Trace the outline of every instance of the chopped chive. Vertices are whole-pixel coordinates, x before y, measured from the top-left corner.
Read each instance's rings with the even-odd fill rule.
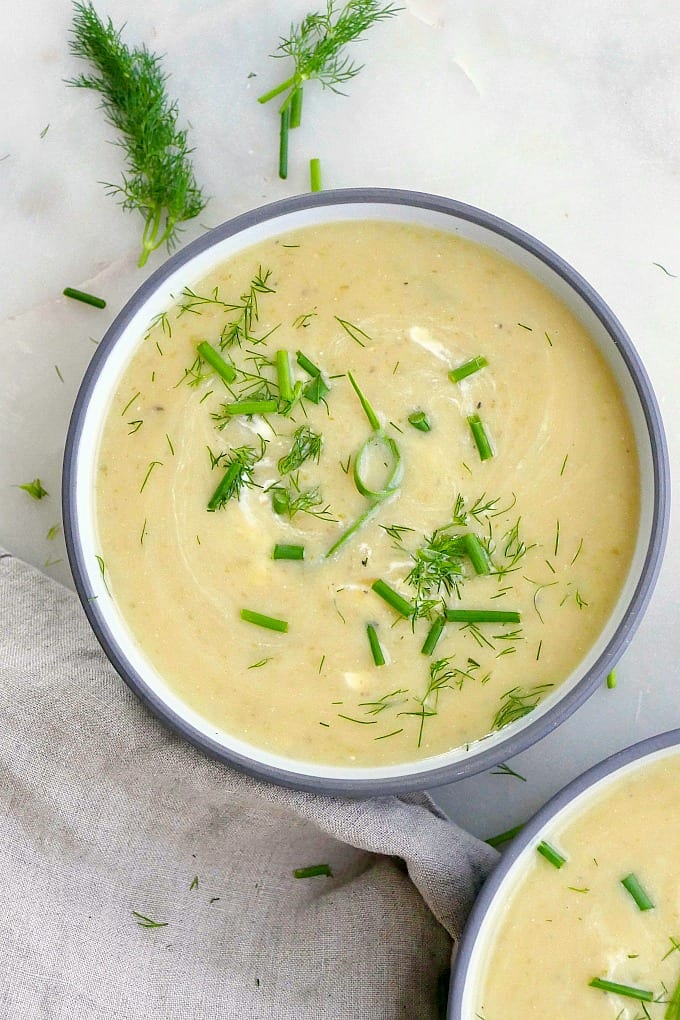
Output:
[[[451,382],[458,383],[465,378],[475,373],[488,365],[487,359],[483,356],[476,356],[458,367],[449,372],[448,376]]]
[[[651,991],[595,977],[589,982],[589,986],[597,989],[642,1001],[653,1001],[654,995]]]
[[[410,617],[413,613],[413,606],[404,598],[384,581],[378,578],[371,587],[373,591],[386,602],[402,616],[406,618]]]
[[[231,493],[237,478],[239,477],[243,467],[239,461],[233,461],[229,466],[221,480],[214,491],[207,505],[206,509],[210,512],[214,512],[222,506]]]
[[[491,570],[491,566],[487,552],[480,540],[474,533],[468,533],[462,536],[463,545],[477,575],[488,575]]]
[[[528,331],[533,331],[533,328],[521,322],[518,322],[517,325],[522,328]]]
[[[536,847],[537,852],[543,856],[546,860],[556,868],[559,869],[566,863],[566,858],[561,854],[551,845],[545,841],[541,841]]]
[[[312,377],[316,377],[321,374],[321,370],[302,352],[299,349],[296,353],[296,360],[299,366]]]
[[[612,670],[606,677],[606,685],[608,689],[613,689],[617,686],[617,681],[616,670]]]
[[[293,388],[289,353],[285,350],[277,350],[275,360],[279,393],[282,400],[289,402],[293,400]]]
[[[235,369],[206,341],[202,341],[197,347],[198,354],[207,362],[226,383],[232,383],[236,378],[237,374]]]
[[[318,864],[294,870],[293,874],[296,879],[302,879],[320,876],[332,877],[332,872],[330,866],[327,864]]]
[[[322,189],[322,181],[320,160],[317,158],[312,158],[310,161],[310,188],[311,192],[320,192]]]
[[[279,177],[286,180],[288,173],[288,151],[290,120],[290,108],[287,106],[281,110],[280,117],[279,165]]]
[[[422,432],[427,432],[431,431],[431,425],[426,413],[420,410],[409,415],[407,420],[414,428]]]
[[[501,833],[487,839],[485,842],[493,848],[497,848],[510,841],[524,828],[524,823],[521,823]]]
[[[376,666],[381,666],[385,664],[385,659],[375,627],[371,624],[367,624],[367,634],[370,647],[374,662]]]
[[[243,400],[223,405],[226,412],[229,416],[244,415],[265,414],[277,411],[279,402],[275,399],[263,399],[261,400]]]
[[[634,900],[640,911],[646,911],[654,908],[654,904],[641,885],[634,873],[631,873],[621,880],[621,883]]]
[[[521,614],[519,611],[485,610],[468,610],[446,609],[445,614],[446,620],[450,622],[473,623],[482,623],[486,622],[497,623],[519,623],[521,619]]]
[[[253,611],[243,608],[240,612],[240,618],[246,622],[271,630],[284,633],[288,631],[288,623],[284,621]]]
[[[301,85],[297,85],[292,92],[290,106],[290,129],[294,129],[300,126],[301,122],[303,99],[303,90]]]
[[[432,654],[440,638],[445,626],[445,618],[440,616],[436,618],[430,629],[421,649],[422,654],[427,655]]]
[[[371,426],[374,431],[381,431],[381,426],[376,414],[371,405],[360,389],[351,372],[347,371],[347,376],[360,401],[362,407]]]
[[[63,295],[70,298],[92,306],[98,308],[102,309],[106,307],[106,301],[101,298],[71,287],[66,287],[63,291]]]
[[[304,546],[296,544],[276,544],[274,547],[272,557],[275,560],[304,560]]]
[[[484,461],[494,456],[494,453],[486,428],[478,414],[468,415],[467,420],[481,460]]]

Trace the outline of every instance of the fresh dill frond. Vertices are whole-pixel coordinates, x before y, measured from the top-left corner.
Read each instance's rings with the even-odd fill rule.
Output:
[[[307,425],[301,425],[294,434],[290,452],[278,460],[278,469],[281,475],[288,474],[299,469],[305,461],[312,460],[318,463],[321,451],[322,443],[322,436],[315,432]]]
[[[280,155],[287,152],[289,129],[300,126],[304,83],[316,79],[324,88],[343,95],[340,87],[357,75],[365,65],[356,64],[345,52],[344,47],[350,43],[359,41],[371,26],[394,16],[402,9],[391,3],[382,5],[376,0],[349,0],[337,14],[334,0],[327,0],[326,12],[311,12],[298,24],[291,24],[288,37],[281,37],[280,45],[272,55],[276,58],[291,58],[294,63],[294,73],[258,99],[261,105],[286,92],[280,111],[281,119]],[[279,160],[279,173],[283,179],[287,173],[287,160]]]
[[[169,922],[156,921],[138,912],[133,910],[132,914],[136,920],[136,922],[140,927],[152,929],[166,927]]]
[[[504,693],[501,699],[501,704],[494,717],[491,727],[492,731],[501,729],[528,714],[536,708],[542,697],[554,684],[549,683],[536,685],[527,690],[517,686]]]
[[[276,485],[269,490],[272,495],[272,505],[274,512],[282,516],[286,516],[292,520],[298,513],[304,513],[325,521],[336,522],[337,518],[333,515],[330,505],[324,503],[318,486],[311,487],[306,489],[300,489],[296,478],[292,477],[289,486]]]
[[[106,22],[100,19],[91,2],[75,2],[70,50],[72,54],[89,62],[94,70],[92,74],[83,74],[67,82],[73,86],[92,89],[101,95],[100,105],[107,119],[119,134],[118,143],[125,153],[127,168],[119,185],[107,184],[107,192],[120,197],[123,208],[140,212],[144,218],[141,252],[138,265],[144,266],[150,253],[165,243],[169,250],[175,245],[180,224],[197,216],[207,203],[196,181],[191,163],[186,129],[178,129],[178,104],[168,98],[165,86],[168,76],[162,69],[160,57],[145,46],[130,48],[121,40],[121,30],[117,30],[110,19]]]

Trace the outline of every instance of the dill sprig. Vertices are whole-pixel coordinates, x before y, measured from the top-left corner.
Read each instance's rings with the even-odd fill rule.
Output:
[[[454,671],[450,667],[451,657],[437,660],[430,664],[428,685],[423,696],[415,699],[419,706],[419,710],[399,713],[401,715],[407,715],[416,716],[420,718],[417,746],[421,748],[424,728],[425,719],[437,715],[439,694],[444,689],[451,688],[451,683],[454,679]]]
[[[549,683],[534,686],[527,690],[523,690],[519,685],[504,693],[501,699],[501,704],[493,720],[491,727],[492,731],[498,730],[523,717],[535,709],[543,696],[554,684]]]
[[[96,73],[71,79],[67,84],[94,90],[101,95],[101,106],[108,121],[119,133],[119,145],[124,151],[128,165],[120,185],[107,184],[108,193],[121,196],[123,208],[139,210],[145,220],[139,266],[144,266],[150,253],[165,243],[169,250],[175,245],[179,224],[197,216],[205,206],[206,201],[196,181],[191,163],[186,129],[177,129],[178,105],[167,96],[165,86],[168,76],[162,70],[160,57],[143,46],[131,50],[121,39],[121,30],[116,30],[110,19],[105,23],[99,17],[90,2],[74,4],[71,53],[90,62]]]
[[[289,484],[285,486],[278,484],[270,488],[272,499],[272,507],[275,513],[281,516],[286,516],[292,520],[297,514],[301,512],[325,521],[336,522],[338,518],[334,517],[329,504],[324,504],[319,487],[315,486],[305,489],[301,489],[296,475],[291,475]]]
[[[307,425],[301,425],[294,434],[290,452],[278,460],[278,470],[281,475],[288,474],[299,469],[306,460],[312,460],[318,463],[321,451],[322,441],[321,435],[315,432]]]
[[[288,38],[281,37],[280,45],[272,55],[276,58],[290,57],[294,62],[294,73],[257,100],[263,104],[280,95],[287,93],[280,109],[281,121],[280,158],[279,175],[285,178],[287,171],[288,130],[300,125],[304,82],[316,79],[326,88],[338,94],[343,94],[339,87],[355,77],[364,68],[350,59],[343,50],[346,44],[360,40],[372,25],[396,15],[401,9],[390,3],[382,5],[376,0],[350,0],[336,15],[335,0],[327,0],[326,12],[311,12],[298,24],[291,24]]]

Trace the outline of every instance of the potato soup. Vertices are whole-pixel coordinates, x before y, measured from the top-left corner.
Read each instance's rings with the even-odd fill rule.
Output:
[[[189,280],[173,306],[152,321],[118,386],[102,432],[96,491],[101,566],[111,593],[146,658],[180,698],[216,727],[274,753],[312,762],[357,766],[384,765],[434,756],[481,739],[529,713],[564,682],[593,645],[612,611],[629,570],[639,524],[639,467],[632,427],[611,371],[577,319],[545,286],[486,247],[445,233],[406,224],[366,221],[310,227],[259,243],[226,262],[201,281]]]
[[[483,988],[469,1020],[527,1020],[550,1017],[591,1020],[675,1020],[680,1016],[680,893],[678,887],[678,862],[680,858],[680,829],[677,804],[680,787],[680,756],[676,753],[620,775],[573,820],[551,827],[549,839],[536,845],[549,856],[536,853],[521,877],[503,914],[497,922],[484,971]]]

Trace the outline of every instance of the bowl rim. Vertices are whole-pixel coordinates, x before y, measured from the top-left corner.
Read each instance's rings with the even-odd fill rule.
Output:
[[[673,747],[680,753],[680,727],[646,738],[615,752],[577,776],[550,798],[527,822],[503,853],[499,862],[486,880],[473,906],[465,926],[452,971],[447,1016],[448,1020],[463,1020],[462,1008],[468,970],[480,929],[488,913],[493,907],[499,890],[516,861],[542,830],[566,807],[602,780],[612,778],[620,771],[637,762]]]
[[[574,268],[548,246],[520,228],[494,214],[451,198],[410,190],[366,187],[330,190],[284,198],[239,214],[204,234],[170,256],[133,293],[104,334],[86,370],[75,401],[66,438],[62,477],[62,506],[65,543],[76,591],[97,639],[121,678],[157,717],[202,751],[251,775],[300,790],[361,796],[406,793],[453,782],[485,770],[522,751],[554,730],[587,699],[627,647],[643,615],[659,572],[669,524],[670,482],[668,452],[660,411],[644,366],[624,328],[604,300]],[[327,777],[298,772],[253,759],[196,730],[130,670],[95,602],[88,598],[87,575],[76,509],[76,473],[79,449],[90,398],[112,348],[141,306],[167,278],[199,254],[242,231],[296,212],[343,205],[406,206],[442,214],[473,224],[500,236],[537,258],[574,290],[605,328],[621,356],[640,403],[650,444],[654,492],[649,540],[637,584],[614,633],[596,661],[550,711],[490,746],[464,759],[429,769],[421,767],[428,759],[413,762],[413,770],[407,775],[372,778],[360,777]]]

